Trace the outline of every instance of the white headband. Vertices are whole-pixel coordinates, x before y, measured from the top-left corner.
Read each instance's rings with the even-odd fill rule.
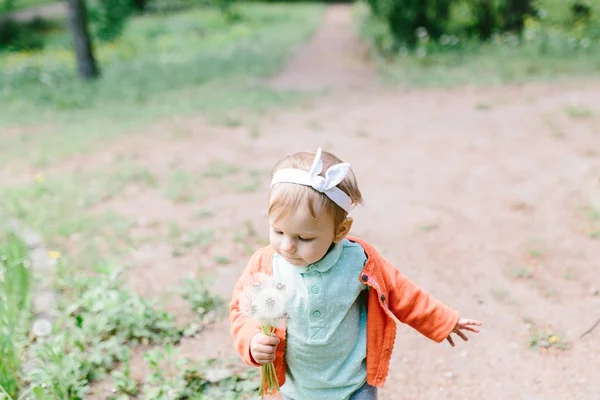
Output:
[[[319,175],[323,169],[323,164],[321,158],[322,151],[319,147],[316,154],[311,168],[308,172],[303,170],[290,168],[282,169],[275,172],[272,179],[271,187],[278,183],[293,183],[311,187],[316,190],[324,194],[330,199],[347,212],[349,212],[352,204],[351,198],[344,192],[336,187],[346,176],[351,167],[349,163],[342,163],[331,166],[326,172],[325,177]]]

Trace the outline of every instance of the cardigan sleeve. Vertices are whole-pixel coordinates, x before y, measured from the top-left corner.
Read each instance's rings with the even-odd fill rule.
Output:
[[[252,357],[250,353],[250,340],[255,334],[261,331],[260,324],[252,319],[243,315],[239,306],[239,299],[246,283],[251,275],[261,270],[262,260],[266,253],[263,249],[259,249],[250,259],[243,273],[238,280],[235,286],[230,304],[229,314],[231,333],[234,341],[235,347],[243,362],[249,365],[256,366],[260,366]]]
[[[458,322],[459,316],[458,312],[435,298],[411,281],[387,261],[383,260],[382,262],[388,290],[388,306],[391,312],[402,322],[407,324],[429,338],[437,342],[443,341],[453,330]]]

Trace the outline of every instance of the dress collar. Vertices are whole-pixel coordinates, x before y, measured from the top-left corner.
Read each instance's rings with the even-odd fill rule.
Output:
[[[303,267],[295,267],[299,273],[305,273],[310,272],[314,270],[318,271],[322,273],[327,271],[331,269],[338,261],[341,255],[343,248],[343,241],[334,244],[333,245],[323,258],[316,262]]]

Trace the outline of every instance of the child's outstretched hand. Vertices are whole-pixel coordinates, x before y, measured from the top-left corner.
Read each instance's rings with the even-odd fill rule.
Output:
[[[250,345],[250,350],[252,358],[259,364],[267,364],[271,362],[275,359],[276,348],[280,341],[277,337],[268,336],[262,333],[257,333],[251,338]]]
[[[452,332],[460,337],[465,341],[469,340],[467,336],[461,331],[466,330],[477,333],[480,331],[477,327],[482,325],[480,321],[468,319],[459,319],[455,327],[450,335],[446,338],[453,348],[455,344],[451,336]]]

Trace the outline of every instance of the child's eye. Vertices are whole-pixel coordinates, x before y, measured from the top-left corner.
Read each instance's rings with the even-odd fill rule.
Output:
[[[308,238],[298,237],[299,240],[305,242],[310,242],[314,240],[314,238]]]
[[[284,232],[275,229],[273,229],[274,233],[278,235],[284,234],[282,233]]]

